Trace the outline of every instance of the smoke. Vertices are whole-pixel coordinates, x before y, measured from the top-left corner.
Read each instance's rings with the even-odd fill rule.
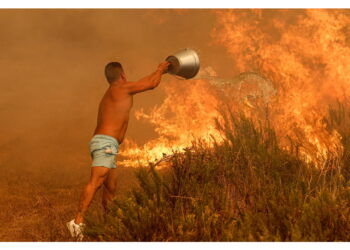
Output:
[[[328,105],[337,101],[348,102],[349,98],[348,86],[349,82],[349,42],[350,35],[348,27],[350,22],[349,10],[304,10],[300,11],[288,10],[252,10],[234,11],[217,11],[218,23],[212,38],[225,47],[241,72],[250,71],[258,72],[270,79],[278,90],[278,96],[272,106],[274,126],[279,134],[291,138],[301,149],[301,154],[309,161],[317,161],[321,167],[330,156],[340,156],[342,151],[339,132],[327,130],[324,120],[328,111]]]
[[[190,145],[192,133],[201,138],[208,133],[216,134],[211,121],[217,114],[215,109],[224,104],[230,104],[231,109],[239,110],[258,122],[262,118],[268,106],[269,120],[278,134],[282,146],[287,149],[298,151],[301,158],[322,167],[335,157],[341,156],[343,149],[338,131],[327,128],[326,119],[329,105],[338,101],[346,102],[349,98],[348,84],[349,80],[349,28],[350,18],[348,10],[257,10],[215,10],[216,22],[211,33],[210,46],[222,46],[226,49],[225,54],[231,57],[229,64],[237,76],[224,76],[223,72],[218,72],[212,63],[205,64],[200,73],[194,80],[187,81],[188,87],[182,90],[183,83],[178,81],[166,88],[166,99],[155,108],[147,112],[141,111],[137,116],[154,125],[159,136],[156,140],[151,140],[140,149],[126,151],[134,158],[139,157],[145,159],[150,154],[160,157],[162,152],[168,152],[172,148],[182,148]],[[220,63],[219,69],[225,62],[219,57],[223,54],[217,53],[216,58]],[[227,97],[223,104],[221,96],[215,94],[216,90]],[[209,88],[208,84],[217,88]],[[173,118],[169,118],[170,112]]]
[[[1,55],[0,59],[1,105],[0,165],[4,168],[19,169],[33,172],[48,168],[69,173],[72,169],[87,168],[89,163],[88,144],[96,124],[97,106],[107,86],[103,73],[104,65],[110,61],[121,61],[130,80],[136,80],[150,73],[170,54],[186,47],[196,50],[200,56],[202,70],[195,80],[179,82],[166,74],[159,88],[135,96],[134,107],[126,136],[140,147],[158,139],[164,126],[157,123],[156,114],[150,115],[150,111],[162,113],[166,107],[171,107],[172,94],[176,93],[178,102],[196,106],[194,102],[183,101],[187,98],[181,92],[193,97],[193,101],[204,101],[193,91],[213,97],[215,90],[209,84],[223,89],[227,86],[234,86],[238,91],[233,91],[247,105],[254,105],[245,92],[253,93],[255,97],[261,95],[268,101],[279,93],[278,107],[283,108],[281,119],[305,128],[306,121],[314,119],[311,114],[318,113],[312,108],[329,97],[333,98],[340,97],[348,82],[348,59],[349,46],[348,11],[271,10],[127,10],[112,9],[108,10],[0,10]],[[177,119],[165,121],[169,128],[182,128],[186,125]],[[325,132],[316,131],[303,135],[315,139],[315,134]],[[218,104],[213,101],[203,108],[212,108]],[[258,86],[263,92],[252,90],[250,86]],[[323,143],[327,143],[329,134],[325,133]],[[296,116],[303,112],[311,117]],[[319,89],[323,94],[315,95]]]
[[[1,149],[0,162],[2,168],[19,170],[33,173],[39,170],[64,171],[68,173],[73,168],[84,168],[88,171],[89,158],[87,145],[95,128],[98,103],[107,87],[103,74],[104,65],[110,61],[120,61],[124,66],[128,79],[135,80],[152,72],[168,55],[185,47],[194,48],[200,55],[202,65],[212,66],[217,72],[225,77],[233,76],[236,72],[221,46],[213,46],[210,42],[210,32],[215,26],[215,16],[211,10],[117,10],[1,10],[0,20],[1,50],[0,64],[1,70],[0,78],[1,86],[0,98],[1,126],[0,145]],[[136,120],[133,112],[126,137],[141,145],[157,136],[154,126],[142,120]],[[136,96],[133,110],[148,109],[162,102],[166,96],[162,87]],[[172,76],[165,76],[162,85],[172,80]]]

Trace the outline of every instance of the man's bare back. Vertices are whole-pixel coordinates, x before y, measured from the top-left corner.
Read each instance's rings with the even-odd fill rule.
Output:
[[[133,96],[124,91],[119,90],[117,86],[110,86],[107,90],[100,103],[98,113],[97,122],[97,126],[95,130],[94,134],[102,134],[109,135],[115,138],[120,143],[122,143],[127,129],[129,117],[129,113],[133,103]]]
[[[127,129],[129,118],[129,114],[133,104],[133,95],[142,92],[152,89],[158,86],[160,82],[162,74],[165,73],[169,64],[168,62],[163,62],[158,67],[156,71],[150,75],[143,78],[135,82],[127,82],[123,72],[119,80],[111,84],[107,90],[100,103],[98,113],[97,126],[93,134],[102,134],[111,136],[117,139],[118,143],[122,143]]]

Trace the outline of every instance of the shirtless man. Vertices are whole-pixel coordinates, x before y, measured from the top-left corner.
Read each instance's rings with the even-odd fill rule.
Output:
[[[162,75],[167,72],[169,62],[162,62],[155,72],[135,82],[128,82],[121,64],[117,62],[111,62],[106,65],[105,70],[105,75],[110,85],[100,102],[97,121],[97,126],[90,142],[90,152],[92,159],[91,177],[88,183],[83,190],[75,219],[72,220],[66,224],[73,238],[76,237],[81,241],[83,237],[82,230],[84,226],[83,217],[89,206],[97,190],[103,186],[102,205],[106,209],[109,202],[113,199],[116,189],[116,168],[115,159],[119,146],[123,141],[128,125],[129,115],[133,102],[133,95],[142,92],[153,89],[159,85]]]

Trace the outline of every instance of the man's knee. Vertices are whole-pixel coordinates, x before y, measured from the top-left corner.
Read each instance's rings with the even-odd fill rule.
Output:
[[[104,187],[109,194],[114,195],[115,195],[117,188],[117,187],[116,183],[106,182],[104,182]]]
[[[91,185],[94,189],[98,189],[102,186],[105,179],[105,177],[97,177],[99,178],[94,178],[90,180],[89,185]]]
[[[94,167],[93,169],[92,167],[91,179],[90,177],[89,185],[96,189],[100,188],[103,184],[107,177],[110,170],[104,167]]]

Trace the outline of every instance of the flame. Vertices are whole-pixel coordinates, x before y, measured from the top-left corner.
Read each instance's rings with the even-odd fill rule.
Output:
[[[343,152],[340,134],[335,130],[329,130],[324,120],[327,114],[329,104],[337,100],[347,102],[350,92],[348,85],[350,81],[350,17],[348,10],[314,10],[215,10],[217,24],[211,34],[214,44],[225,47],[227,52],[232,58],[232,64],[236,66],[240,72],[252,72],[230,80],[220,79],[212,68],[207,68],[207,75],[201,79],[184,81],[174,80],[163,85],[166,96],[165,101],[150,111],[138,110],[136,116],[154,125],[159,136],[139,148],[129,140],[127,149],[122,153],[126,160],[121,163],[130,166],[136,166],[161,159],[164,155],[169,155],[175,150],[182,150],[191,146],[192,138],[208,138],[210,134],[218,141],[222,139],[214,124],[214,118],[219,116],[217,109],[224,102],[218,90],[232,97],[228,103],[235,109],[240,109],[258,121],[261,107],[268,103],[271,123],[275,129],[283,147],[291,151],[297,148],[301,158],[308,162],[312,162],[320,168],[324,167],[330,159],[340,157]]]
[[[166,95],[164,102],[162,104],[155,107],[150,111],[146,112],[142,109],[135,112],[136,118],[144,120],[154,125],[159,137],[153,140],[148,141],[143,147],[137,147],[132,142],[128,141],[127,149],[122,152],[122,156],[128,160],[122,160],[121,164],[129,166],[136,166],[145,164],[149,161],[155,161],[159,160],[166,155],[169,155],[175,151],[180,151],[191,146],[192,140],[196,138],[201,138],[209,141],[212,135],[219,143],[222,139],[215,127],[214,118],[218,117],[218,107],[219,101],[214,90],[207,81],[201,80],[190,80],[184,81],[173,79],[172,81],[162,85]]]
[[[314,162],[321,169],[330,157],[339,157],[342,153],[341,137],[337,131],[328,131],[324,121],[329,103],[337,99],[345,102],[350,93],[347,87],[349,80],[350,64],[349,31],[350,17],[346,11],[340,10],[307,10],[295,14],[292,21],[289,14],[294,10],[276,10],[270,17],[271,11],[252,10],[238,11],[232,10],[228,11],[217,11],[218,26],[213,32],[213,38],[219,44],[223,44],[241,71],[257,71],[266,77],[272,80],[278,91],[277,99],[271,105],[273,113],[273,125],[282,138],[289,138],[299,146],[300,152],[305,160]],[[290,148],[285,140],[285,147]]]

